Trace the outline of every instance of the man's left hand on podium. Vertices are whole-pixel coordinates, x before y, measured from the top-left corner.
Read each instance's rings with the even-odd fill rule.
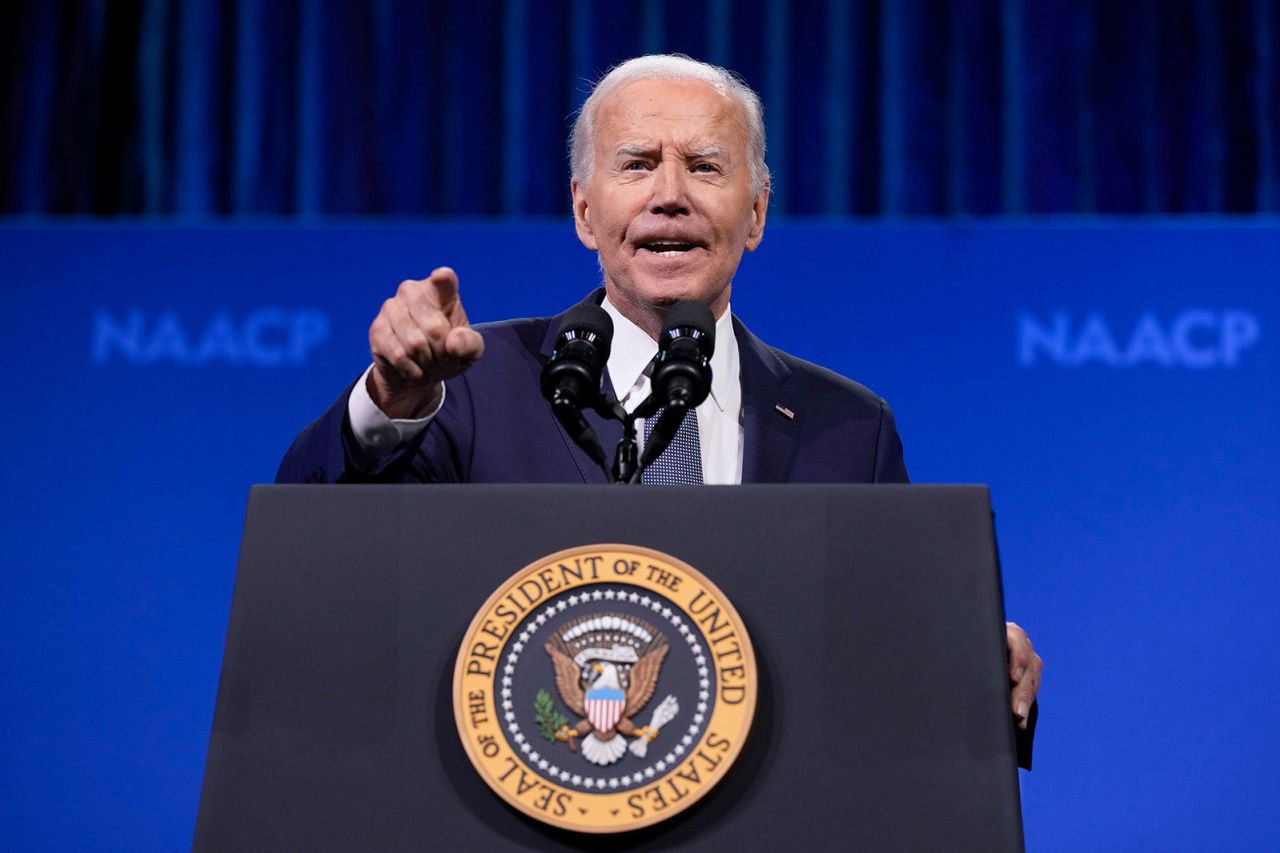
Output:
[[[1027,728],[1031,706],[1035,702],[1041,680],[1043,665],[1042,659],[1034,650],[1031,642],[1025,631],[1014,622],[1006,622],[1007,641],[1009,653],[1009,676],[1012,687],[1011,694],[1011,707],[1019,728],[1023,730]]]

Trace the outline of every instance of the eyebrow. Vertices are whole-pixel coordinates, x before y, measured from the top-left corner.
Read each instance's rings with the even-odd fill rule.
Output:
[[[718,146],[707,146],[702,148],[689,150],[686,154],[686,158],[714,158],[722,154],[722,149]]]
[[[655,147],[637,144],[625,144],[617,147],[616,154],[620,156],[651,156],[656,151]],[[684,155],[686,159],[711,158],[718,157],[724,152],[720,146],[706,146],[701,148],[687,150]]]

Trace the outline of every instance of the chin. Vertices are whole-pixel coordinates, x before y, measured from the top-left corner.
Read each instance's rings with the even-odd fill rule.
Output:
[[[687,275],[670,277],[651,274],[634,278],[628,286],[613,285],[610,289],[615,304],[624,299],[638,306],[664,312],[679,301],[689,300],[700,302],[715,310],[715,303],[720,302],[727,292],[727,288],[717,288]]]
[[[690,292],[676,290],[672,289],[655,293],[652,297],[647,300],[650,305],[667,308],[672,306],[677,303],[689,299],[697,299],[697,296]]]
[[[659,307],[669,307],[680,301],[691,300],[710,305],[720,293],[700,283],[694,283],[678,280],[654,281],[640,287],[639,292],[648,304]]]

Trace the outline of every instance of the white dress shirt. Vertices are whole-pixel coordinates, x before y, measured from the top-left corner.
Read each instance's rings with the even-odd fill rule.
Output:
[[[733,329],[730,309],[726,309],[716,324],[716,344],[711,361],[712,387],[709,396],[696,410],[698,423],[704,484],[736,484],[741,482],[743,453],[742,400],[738,344]],[[443,404],[444,388],[424,417],[413,419],[391,419],[372,401],[366,385],[371,365],[355,385],[349,397],[348,416],[355,440],[370,469],[381,459],[397,452],[427,426]],[[635,324],[620,313],[606,296],[602,305],[614,322],[614,336],[607,368],[610,380],[625,411],[633,412],[649,394],[650,381],[644,370],[657,352],[657,343]],[[643,444],[643,424],[637,424],[638,441]]]
[[[736,484],[742,481],[742,404],[738,347],[732,324],[731,311],[727,308],[716,324],[716,343],[711,360],[712,388],[708,398],[696,408],[704,484]],[[644,371],[658,351],[657,343],[635,324],[620,313],[606,297],[602,304],[614,322],[614,335],[607,367],[610,379],[621,404],[628,413],[634,411],[650,393],[650,378]],[[637,425],[638,441],[643,445],[643,422]]]

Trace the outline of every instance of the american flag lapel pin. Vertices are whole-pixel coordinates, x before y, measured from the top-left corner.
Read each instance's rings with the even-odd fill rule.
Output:
[[[792,410],[779,403],[774,405],[775,411],[784,417],[789,420],[794,420],[795,414]]]

